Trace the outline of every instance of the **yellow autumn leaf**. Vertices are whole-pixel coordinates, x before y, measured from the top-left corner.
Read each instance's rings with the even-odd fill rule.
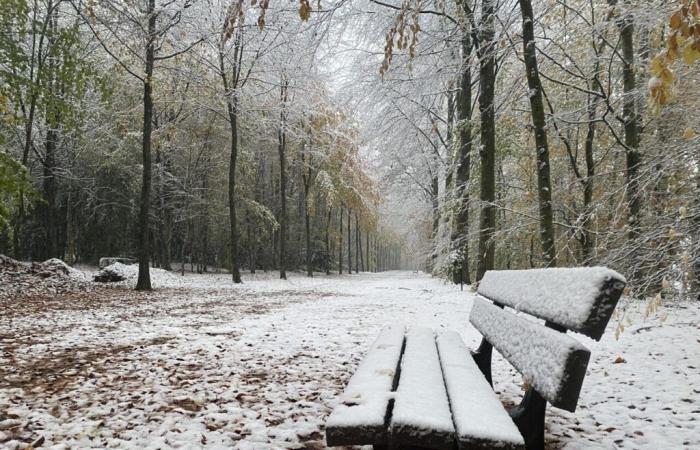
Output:
[[[683,59],[686,64],[691,65],[695,63],[700,57],[700,52],[696,49],[694,45],[690,44],[683,47]]]
[[[685,129],[683,134],[683,138],[688,140],[689,139],[693,139],[691,138],[695,137],[696,133],[694,129],[690,127],[689,127]]]
[[[650,70],[652,73],[657,74],[661,72],[665,69],[665,64],[661,56],[659,55],[658,55],[652,59],[650,66]]]

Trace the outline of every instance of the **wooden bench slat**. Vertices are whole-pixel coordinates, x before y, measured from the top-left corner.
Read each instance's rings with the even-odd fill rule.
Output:
[[[408,330],[406,338],[406,346],[401,365],[401,372],[392,415],[390,437],[392,445],[402,445],[420,447],[440,450],[450,448],[454,445],[454,428],[433,331],[427,328],[415,327]]]
[[[340,404],[333,410],[326,423],[326,438],[328,446],[355,445],[381,445],[387,442],[388,413],[403,348],[405,330],[404,326],[391,326],[384,328],[350,380],[340,400]]]
[[[532,385],[536,390],[554,406],[574,412],[590,356],[590,351],[574,338],[565,334],[510,313],[480,298],[475,298],[469,320],[481,333]]]
[[[438,336],[437,345],[444,378],[457,435],[458,449],[482,448],[487,449],[497,448],[505,450],[523,449],[525,444],[523,438],[491,387],[477,366],[459,334],[451,330]]]
[[[625,277],[612,270],[602,267],[584,267],[580,268],[557,268],[521,270],[488,271],[480,282],[477,293],[498,303],[549,321],[573,331],[579,332],[598,340],[602,335],[626,283]]]

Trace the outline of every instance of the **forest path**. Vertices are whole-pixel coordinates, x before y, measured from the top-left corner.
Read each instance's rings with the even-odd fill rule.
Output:
[[[357,363],[384,324],[398,322],[456,329],[473,349],[478,343],[479,334],[467,324],[472,294],[428,276],[407,271],[376,274],[304,277],[293,273],[287,282],[270,273],[244,277],[245,284],[233,287],[227,274],[172,276],[154,280],[159,289],[151,293],[137,293],[123,287],[54,298],[28,299],[0,320],[0,449],[43,440],[44,448],[238,448],[242,449],[323,448],[323,422]],[[655,320],[643,324],[639,311],[644,306],[636,304],[626,309],[633,324],[615,341],[613,326],[600,343],[581,339],[594,353],[577,413],[554,410],[548,413],[548,448],[691,448],[700,446],[700,405],[698,401],[700,342],[697,337],[700,309],[696,304],[665,310],[666,326]],[[495,358],[495,385],[505,403],[519,401],[521,378],[499,357]],[[619,355],[627,362],[614,364]]]

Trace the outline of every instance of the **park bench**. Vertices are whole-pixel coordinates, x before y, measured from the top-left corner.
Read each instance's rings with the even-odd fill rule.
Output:
[[[512,271],[488,271],[481,280],[470,316],[470,322],[482,334],[482,343],[472,354],[455,331],[435,332],[428,328],[392,325],[383,329],[356,371],[326,423],[327,446],[372,445],[376,448],[474,449],[542,449],[544,445],[544,424],[546,403],[571,412],[575,411],[591,352],[565,331],[569,330],[600,340],[626,283],[622,275],[605,268],[558,268]],[[529,387],[520,404],[507,412],[492,389],[491,360],[493,347],[521,373]]]

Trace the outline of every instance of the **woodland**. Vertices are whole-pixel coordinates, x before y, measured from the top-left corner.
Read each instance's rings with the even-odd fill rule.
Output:
[[[430,449],[473,445],[538,449],[700,449],[700,338],[700,0],[0,0],[0,449],[107,449],[315,450],[368,442],[336,440],[375,431],[377,448],[422,445],[436,428],[446,436]],[[477,433],[461,433],[464,424],[482,427]],[[404,427],[411,442],[396,440]],[[516,438],[503,439],[503,424]]]
[[[59,258],[69,263],[93,264],[105,256],[131,257],[139,261],[138,290],[151,290],[150,267],[195,272],[227,270],[236,284],[244,271],[304,271],[308,276],[355,271],[423,270],[460,284],[478,281],[487,269],[604,265],[626,275],[630,295],[658,303],[663,298],[697,298],[700,285],[700,148],[696,60],[700,58],[700,1],[630,0],[400,0],[280,1],[256,0],[2,0],[0,15],[0,252],[22,261]]]

